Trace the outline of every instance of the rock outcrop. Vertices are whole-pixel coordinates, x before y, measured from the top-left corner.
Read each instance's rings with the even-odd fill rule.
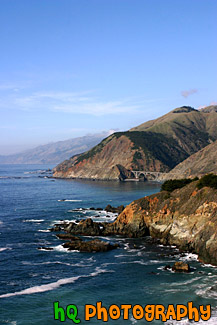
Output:
[[[74,234],[98,236],[120,235],[126,237],[141,237],[149,235],[160,240],[164,244],[175,245],[182,250],[197,253],[201,261],[217,265],[217,190],[207,187],[200,189],[197,188],[197,180],[187,185],[170,193],[163,191],[143,198],[135,201],[128,205],[113,223],[95,223],[90,218],[77,224],[71,223],[64,229],[68,232]]]
[[[182,262],[175,262],[173,266],[172,265],[172,270],[176,272],[180,272],[189,273],[190,271],[190,267],[188,263],[185,263],[181,261]]]
[[[108,242],[103,241],[96,239],[95,240],[85,241],[80,240],[80,241],[77,240],[73,240],[64,244],[63,245],[64,248],[68,248],[70,250],[78,250],[81,252],[106,252],[110,250],[116,249],[118,246],[119,245],[115,244],[114,245]]]
[[[122,212],[112,226],[115,232],[128,232],[132,231],[133,236],[148,234],[155,238],[159,238],[163,244],[177,245],[180,249],[194,252],[198,254],[200,259],[205,262],[217,265],[217,190],[207,187],[201,189],[197,189],[197,180],[180,189],[175,190],[171,193],[165,192],[161,192],[141,199],[133,202]]]

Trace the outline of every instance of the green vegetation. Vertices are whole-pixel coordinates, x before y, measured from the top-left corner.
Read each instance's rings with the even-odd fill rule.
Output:
[[[124,135],[128,137],[134,144],[133,149],[142,150],[145,154],[147,159],[152,158],[157,159],[170,168],[172,168],[180,162],[187,158],[188,154],[180,147],[176,140],[170,137],[168,137],[162,134],[157,133],[140,131],[135,131],[131,132],[121,132],[115,133],[115,136],[119,136]]]
[[[138,151],[137,150],[134,154],[133,158],[133,162],[137,162],[138,159],[142,159],[142,156],[140,152]]]
[[[113,135],[112,135],[108,137],[103,140],[97,145],[90,150],[79,155],[75,163],[76,166],[79,162],[80,162],[86,159],[86,160],[93,157],[97,153],[101,151],[105,145],[113,139]]]
[[[185,186],[193,181],[195,181],[199,179],[197,178],[192,179],[188,178],[189,179],[180,179],[168,180],[163,183],[161,187],[161,191],[166,191],[171,192],[175,190],[176,189],[181,188]]]
[[[200,189],[206,186],[209,187],[216,189],[217,189],[217,175],[215,175],[211,173],[212,174],[208,174],[202,177],[199,181],[197,185],[198,189]]]

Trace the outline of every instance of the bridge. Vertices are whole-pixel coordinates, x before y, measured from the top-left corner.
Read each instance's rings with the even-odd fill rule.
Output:
[[[149,171],[137,171],[131,170],[131,173],[134,175],[135,179],[138,179],[142,176],[146,178],[148,177],[152,177],[157,178],[156,179],[164,176],[168,174],[168,173],[163,172]],[[172,173],[174,174],[170,173],[171,176],[175,176],[178,174]]]

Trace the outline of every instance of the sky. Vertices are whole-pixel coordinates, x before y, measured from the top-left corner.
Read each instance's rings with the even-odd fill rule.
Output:
[[[39,145],[112,129],[117,130],[125,130],[162,115],[177,107],[188,105],[197,108],[217,102],[217,0],[31,0],[0,0],[0,155],[15,153]]]

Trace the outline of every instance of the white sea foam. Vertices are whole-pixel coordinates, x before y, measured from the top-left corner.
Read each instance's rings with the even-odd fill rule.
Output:
[[[37,230],[40,232],[45,232],[46,233],[51,231],[49,230]]]
[[[44,219],[27,219],[22,222],[33,222],[40,223],[44,221]]]
[[[217,266],[216,266],[209,264],[203,264],[200,266],[204,267],[208,267],[217,268]]]
[[[101,273],[110,272],[110,271],[102,269],[101,269],[98,267],[97,267],[94,272],[93,272],[88,275],[84,275],[67,278],[61,279],[55,282],[47,284],[32,287],[16,292],[12,293],[8,293],[1,295],[0,294],[0,298],[6,298],[19,295],[25,295],[37,293],[40,293],[53,290],[56,289],[61,286],[66,284],[73,283],[79,279],[79,278],[83,278],[92,277],[99,275]]]
[[[186,253],[185,256],[180,257],[180,260],[184,261],[188,261],[191,260],[189,261],[193,260],[198,261],[198,255],[196,254],[190,253]]]
[[[132,315],[130,319],[131,323],[132,324],[136,324],[137,322],[137,321]]]
[[[65,249],[62,245],[58,245],[54,247],[52,247],[55,251],[67,253],[80,252],[77,250],[68,250],[66,247]]]
[[[200,320],[196,323],[200,325],[201,324],[216,325],[217,323],[217,312],[215,311],[213,312],[212,310],[212,313],[211,318],[207,321]],[[189,325],[193,323],[194,322],[189,321],[186,317],[185,319],[179,321],[171,320],[166,321],[165,324],[170,325]]]
[[[66,219],[64,220],[55,220],[51,223],[51,227],[52,226],[56,224],[62,224],[72,222],[74,222],[74,220],[70,220]]]
[[[60,199],[57,201],[62,202],[60,201],[65,202],[81,202],[84,200],[72,199]]]
[[[2,252],[6,250],[10,250],[12,248],[4,247],[0,247],[0,252]]]

